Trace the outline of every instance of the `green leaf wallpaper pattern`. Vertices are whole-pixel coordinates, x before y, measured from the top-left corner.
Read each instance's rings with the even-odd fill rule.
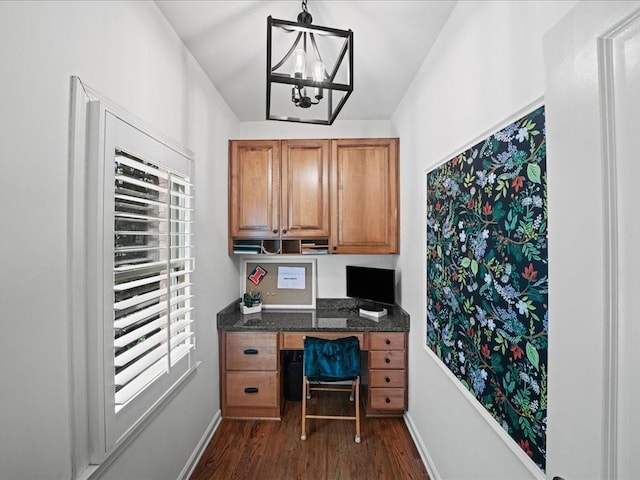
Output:
[[[450,370],[537,465],[544,471],[546,464],[548,288],[546,145],[545,114],[542,106],[427,173],[427,344]]]

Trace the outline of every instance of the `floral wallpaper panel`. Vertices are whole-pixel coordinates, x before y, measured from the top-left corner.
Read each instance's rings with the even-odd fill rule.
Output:
[[[546,454],[547,383],[548,279],[545,114],[543,105],[427,173],[427,345],[537,465],[544,471]]]

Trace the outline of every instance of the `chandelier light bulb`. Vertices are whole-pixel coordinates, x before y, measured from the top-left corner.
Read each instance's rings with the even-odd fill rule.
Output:
[[[306,74],[306,52],[302,49],[296,49],[292,55],[292,66],[291,77],[296,78],[305,78]]]
[[[319,60],[315,61],[312,67],[312,74],[314,81],[321,82],[325,80],[325,67],[324,63]],[[323,92],[323,88],[317,87],[313,89],[316,100],[320,101],[324,96]]]
[[[325,77],[325,67],[324,63],[318,60],[318,61],[314,62],[312,69],[312,73],[313,77],[314,80],[319,82],[324,81]]]

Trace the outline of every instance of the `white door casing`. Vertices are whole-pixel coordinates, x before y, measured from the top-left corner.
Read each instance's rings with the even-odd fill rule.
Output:
[[[640,347],[640,303],[639,280],[640,254],[638,247],[640,236],[640,216],[638,212],[638,185],[640,176],[640,12],[627,19],[606,36],[601,50],[609,65],[605,91],[605,97],[611,133],[609,152],[612,180],[615,184],[611,215],[616,221],[612,234],[616,234],[617,267],[612,271],[616,276],[612,282],[617,285],[617,296],[613,302],[618,328],[616,364],[618,372],[612,372],[617,384],[613,385],[615,396],[614,413],[617,417],[616,428],[612,430],[614,447],[612,465],[616,478],[625,479],[640,479],[640,457],[637,453],[640,425],[640,414],[637,409],[640,402],[640,356],[637,351]]]
[[[602,479],[625,478],[638,478],[640,471],[626,460],[634,456],[625,454],[625,444],[630,448],[640,437],[630,426],[636,416],[624,403],[635,387],[630,381],[633,364],[627,354],[629,345],[639,345],[640,336],[619,337],[631,325],[627,320],[640,310],[624,281],[626,276],[638,262],[624,246],[634,235],[633,227],[623,222],[632,192],[620,180],[630,181],[637,168],[626,152],[632,143],[616,133],[620,122],[629,124],[628,117],[639,119],[640,108],[619,108],[638,100],[629,97],[631,91],[618,88],[629,81],[623,59],[625,49],[632,62],[638,57],[628,25],[640,8],[640,2],[598,2],[581,2],[544,37],[548,150],[549,220],[549,310],[551,314],[549,330],[549,390],[547,448],[547,478],[562,477],[568,479]]]

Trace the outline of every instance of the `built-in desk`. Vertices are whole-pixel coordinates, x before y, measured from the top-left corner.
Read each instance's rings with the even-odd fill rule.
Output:
[[[218,313],[217,318],[220,346],[221,407],[223,418],[280,418],[284,404],[283,385],[283,354],[289,350],[303,350],[303,336],[334,338],[353,335],[359,339],[364,361],[362,374],[363,398],[366,416],[401,416],[407,408],[407,333],[409,329],[409,316],[400,306],[390,307],[386,316],[376,319],[360,316],[357,302],[350,299],[317,299],[315,310],[264,310],[259,313],[244,315],[239,312],[239,299]]]

